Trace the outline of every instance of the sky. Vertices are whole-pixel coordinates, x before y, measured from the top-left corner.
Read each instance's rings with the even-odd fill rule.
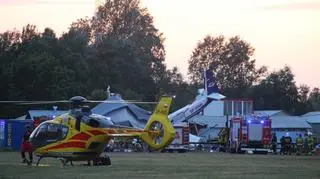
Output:
[[[312,87],[320,86],[320,25],[319,21],[320,17],[320,0],[222,0],[141,0],[142,6],[148,8],[150,13],[154,18],[154,25],[163,33],[166,38],[165,44],[166,52],[166,63],[170,68],[176,65],[186,78],[188,67],[188,61],[192,53],[198,42],[204,38],[207,34],[212,36],[223,35],[228,38],[233,36],[238,35],[244,40],[250,43],[255,49],[255,53],[254,57],[258,66],[265,65],[271,70],[277,70],[281,68],[285,65],[289,65],[296,77],[297,84],[306,84]],[[19,30],[28,23],[36,25],[41,32],[46,27],[50,27],[60,34],[67,31],[70,24],[80,18],[93,15],[96,5],[104,0],[0,0],[0,32],[11,30],[15,28]]]

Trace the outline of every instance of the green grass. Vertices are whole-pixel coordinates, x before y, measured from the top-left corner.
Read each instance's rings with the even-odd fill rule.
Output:
[[[16,152],[0,152],[0,178],[28,178],[32,179],[39,178],[91,178],[95,179],[100,178],[165,178],[169,179],[174,178],[247,178],[260,179],[265,178],[269,179],[278,178],[320,178],[320,156],[285,156],[263,155],[230,154],[222,153],[186,153],[182,154],[174,153],[109,153],[112,161],[112,166],[98,166],[94,167],[82,166],[85,162],[74,162],[75,166],[68,166],[62,167],[61,162],[56,159],[44,159],[40,162],[45,166],[29,166],[20,163],[20,155]]]

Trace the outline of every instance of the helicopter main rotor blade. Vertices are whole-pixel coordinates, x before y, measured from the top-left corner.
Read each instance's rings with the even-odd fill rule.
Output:
[[[139,101],[132,101],[134,100],[130,101],[112,101],[114,100],[106,101],[97,101],[87,100],[89,101],[84,101],[86,104],[86,102],[89,103],[115,103],[115,104],[119,103],[123,103],[138,104],[156,104],[159,102],[155,102]]]
[[[9,103],[24,104],[43,104],[58,103],[70,103],[70,101],[65,101],[67,100],[61,101],[62,100],[58,101],[0,101],[0,103]]]
[[[32,102],[21,102],[16,104],[21,105],[27,105],[42,104],[49,104],[64,103],[72,103],[69,101],[35,101],[37,102],[34,101]]]
[[[72,103],[72,101],[62,100],[58,101],[0,101],[0,104],[10,104],[27,105],[43,104],[47,104],[64,103]],[[106,101],[107,100],[103,101],[86,100],[81,102],[82,103],[104,103],[121,104],[155,104],[159,103],[157,102],[153,102],[135,101],[134,100],[128,101],[118,101],[114,100]]]

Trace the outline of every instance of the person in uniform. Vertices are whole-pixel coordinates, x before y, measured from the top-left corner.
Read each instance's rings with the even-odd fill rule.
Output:
[[[305,133],[304,138],[304,147],[303,145],[304,154],[308,154],[309,149],[308,144],[308,135],[309,134]]]
[[[277,152],[277,137],[275,133],[273,133],[272,140],[272,149],[274,154],[278,153]]]
[[[314,141],[311,133],[310,135],[309,133],[308,138],[308,153],[310,156],[313,149]]]
[[[285,142],[284,138],[286,137],[282,136],[280,140],[280,144],[281,146],[280,150],[280,154],[283,154],[284,150]]]
[[[316,135],[314,134],[311,136],[313,137],[313,141],[314,143],[313,148],[315,148],[318,143],[318,140]]]
[[[31,136],[31,130],[29,126],[24,134],[22,143],[21,147],[21,151],[22,163],[26,163],[31,164],[33,161],[33,151],[31,143],[29,140],[30,134]],[[29,162],[26,158],[25,153],[27,152],[29,156]]]
[[[292,139],[289,134],[288,132],[284,138],[284,146],[285,144],[284,148],[284,152],[287,154],[291,155],[292,151],[292,146],[291,148],[292,143]]]
[[[301,154],[303,151],[303,139],[300,133],[299,135],[296,139],[296,143],[297,149],[296,153],[297,155],[301,155]]]

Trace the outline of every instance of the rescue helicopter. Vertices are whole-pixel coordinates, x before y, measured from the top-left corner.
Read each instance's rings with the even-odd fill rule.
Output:
[[[38,158],[36,165],[37,167],[41,160],[48,157],[53,158],[59,158],[64,167],[69,161],[71,165],[73,165],[72,161],[90,161],[96,159],[103,151],[105,147],[112,138],[117,137],[132,137],[139,138],[143,141],[153,150],[159,150],[168,146],[175,139],[175,131],[168,117],[168,115],[173,97],[163,96],[157,104],[155,109],[148,121],[144,129],[133,128],[125,126],[117,125],[109,118],[104,116],[92,113],[89,107],[82,105],[89,101],[81,96],[75,96],[70,99],[72,106],[71,110],[67,113],[58,116],[50,120],[44,121],[33,130],[30,136],[30,141],[35,154]],[[110,162],[111,165],[110,157],[107,157]]]

